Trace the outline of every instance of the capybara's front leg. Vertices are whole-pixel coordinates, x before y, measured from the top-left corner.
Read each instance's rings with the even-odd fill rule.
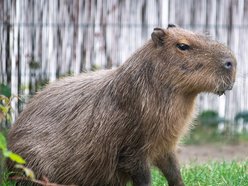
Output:
[[[172,153],[168,153],[163,156],[162,156],[156,160],[155,164],[162,172],[166,178],[169,186],[184,186],[184,185],[180,171],[179,163],[178,162],[175,152],[170,152]]]
[[[134,186],[150,186],[151,184],[151,180],[150,169],[148,165],[146,164],[140,164],[139,166],[135,165],[135,169],[131,171],[130,175],[132,179],[133,183]]]

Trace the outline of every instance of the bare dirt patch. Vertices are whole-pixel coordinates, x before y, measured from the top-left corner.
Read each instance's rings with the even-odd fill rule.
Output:
[[[233,161],[248,161],[248,143],[244,144],[232,145],[193,145],[181,146],[178,150],[178,156],[179,160],[182,164],[195,163],[206,163],[212,161],[224,161],[228,162]]]

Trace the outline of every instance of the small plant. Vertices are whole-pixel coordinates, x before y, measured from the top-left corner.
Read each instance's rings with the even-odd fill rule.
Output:
[[[1,132],[0,135],[0,149],[2,152],[2,156],[3,154],[2,162],[5,158],[9,158],[13,161],[19,164],[24,164],[26,163],[24,159],[18,155],[12,152],[7,149],[7,143],[5,137]],[[3,166],[3,163],[2,164]]]
[[[32,58],[29,62],[29,65],[30,69],[35,70],[39,69],[40,67],[40,63],[37,61],[33,59]]]
[[[11,91],[10,87],[4,84],[0,84],[0,95],[2,95],[9,98],[10,96],[11,98]]]
[[[0,95],[0,123],[4,121],[5,120],[9,123],[13,122],[12,121],[11,113],[13,110],[11,106],[11,101],[17,97],[13,96],[7,97],[3,95]]]
[[[12,152],[7,149],[7,143],[5,137],[1,132],[0,135],[0,158],[1,156],[0,162],[1,160],[0,165],[0,171],[1,169],[0,173],[1,172],[5,173],[2,175],[0,175],[0,182],[2,179],[5,183],[6,178],[7,173],[5,166],[5,162],[6,158],[8,158],[14,162],[18,164],[16,165],[21,165],[26,163],[24,159],[20,156],[19,155]],[[3,177],[1,180],[1,176],[3,176]]]
[[[219,116],[218,112],[210,110],[206,110],[199,114],[198,118],[197,116],[197,121],[201,124],[203,125],[212,126],[216,127],[219,123],[224,122],[226,122],[225,118]]]
[[[12,122],[11,121],[11,104],[10,106],[11,100],[14,98],[11,98],[11,92],[10,88],[6,85],[2,84],[0,84],[0,132],[2,128],[2,125],[7,122],[8,123]]]
[[[49,79],[46,78],[41,80],[36,81],[35,88],[36,86],[36,91],[40,91],[41,90],[49,83]]]
[[[237,113],[234,119],[235,119],[235,122],[238,122],[238,120],[243,119],[244,122],[247,123],[248,123],[248,111],[244,111]]]
[[[5,185],[8,183],[9,186],[10,184],[8,180],[7,182],[7,180],[9,173],[7,173],[7,171],[5,167],[5,162],[7,157],[8,158],[14,162],[20,165],[25,164],[25,160],[20,156],[19,155],[12,152],[7,149],[7,142],[4,134],[1,129],[0,134],[0,172],[2,173],[0,176],[0,183],[1,185]],[[4,123],[5,121],[9,123],[11,123],[12,119],[11,114],[12,110],[13,110],[11,106],[11,100],[15,98],[14,96],[10,96],[6,90],[8,90],[5,86],[1,86],[1,90],[2,94],[4,91],[5,95],[0,95],[0,123]],[[0,130],[2,127],[3,126],[0,126]],[[3,87],[5,88],[7,89],[3,89]]]

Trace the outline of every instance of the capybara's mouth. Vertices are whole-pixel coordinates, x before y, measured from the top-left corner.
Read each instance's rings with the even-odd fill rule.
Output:
[[[233,83],[229,85],[228,86],[217,91],[214,93],[220,96],[225,94],[225,91],[230,90],[232,90],[233,86]]]
[[[220,96],[224,95],[225,93],[225,91],[223,90],[219,91],[217,91],[216,94]]]

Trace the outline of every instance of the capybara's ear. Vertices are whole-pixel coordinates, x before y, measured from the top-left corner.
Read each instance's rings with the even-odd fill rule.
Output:
[[[158,46],[162,46],[164,44],[165,34],[164,30],[161,28],[154,28],[153,33],[152,32],[151,37],[154,43]]]
[[[172,24],[168,24],[168,25],[167,29],[172,28],[177,26],[173,24]]]

